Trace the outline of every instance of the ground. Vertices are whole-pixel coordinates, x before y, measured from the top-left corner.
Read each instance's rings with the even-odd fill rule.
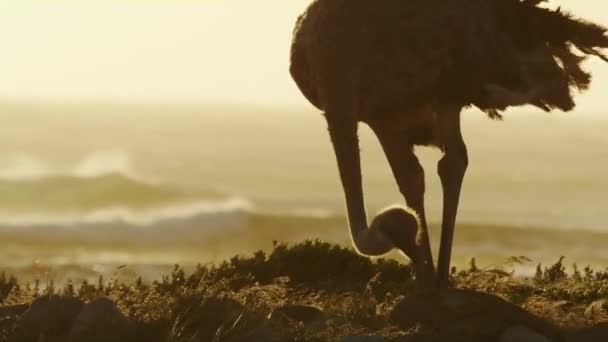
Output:
[[[550,267],[539,266],[536,275],[530,279],[512,276],[509,263],[500,268],[480,270],[472,259],[469,269],[452,271],[452,286],[460,290],[451,290],[443,297],[416,291],[411,266],[385,259],[369,260],[346,248],[317,241],[308,241],[294,245],[276,244],[270,253],[259,252],[252,256],[235,257],[219,265],[201,266],[189,274],[176,264],[174,271],[160,281],[149,283],[140,281],[130,284],[101,279],[97,284],[69,284],[61,289],[40,289],[34,284],[20,284],[17,276],[1,275],[0,280],[0,341],[180,341],[366,341],[351,336],[384,337],[367,341],[499,341],[509,330],[523,326],[556,340],[595,333],[608,319],[607,301],[601,301],[608,297],[608,272],[572,267],[567,274],[563,258]],[[66,303],[53,307],[49,298],[68,303],[98,303],[85,315],[76,308],[69,317]],[[74,338],[74,321],[89,332],[79,338]],[[525,258],[518,257],[511,260],[513,264],[528,262]],[[44,313],[42,321],[33,319],[39,310]],[[67,315],[70,322],[52,323]],[[111,300],[100,303],[98,297]],[[109,319],[118,315],[125,319]]]

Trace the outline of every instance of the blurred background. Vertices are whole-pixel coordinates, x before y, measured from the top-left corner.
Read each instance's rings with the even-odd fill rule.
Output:
[[[304,100],[288,75],[289,46],[294,21],[309,1],[185,0],[56,0],[52,1],[0,0],[0,255],[0,269],[18,273],[25,278],[75,280],[109,273],[123,277],[140,275],[153,280],[174,263],[195,265],[272,247],[272,241],[297,241],[316,238],[349,245],[342,191],[323,117]],[[475,256],[480,267],[503,265],[510,256],[528,256],[533,262],[517,266],[518,272],[531,272],[538,262],[552,263],[564,254],[567,262],[604,268],[608,265],[608,177],[608,120],[604,100],[608,79],[608,66],[589,59],[586,67],[595,74],[591,90],[579,97],[575,112],[547,114],[529,106],[509,111],[504,122],[489,121],[479,110],[466,110],[463,130],[469,147],[471,164],[465,181],[454,250],[455,263],[461,266]],[[367,127],[361,127],[364,183],[369,212],[402,201],[382,152]],[[435,169],[440,152],[421,148],[418,152],[427,171],[427,213],[436,239],[441,211],[441,191]],[[562,5],[581,17],[608,24],[608,5],[603,0],[553,1],[550,6]]]

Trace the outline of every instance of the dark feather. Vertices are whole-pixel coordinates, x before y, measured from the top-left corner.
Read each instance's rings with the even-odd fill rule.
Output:
[[[501,118],[500,112],[511,106],[530,104],[547,111],[555,109],[568,111],[574,108],[573,91],[584,91],[590,86],[591,74],[582,68],[582,63],[589,55],[607,61],[608,38],[605,27],[573,16],[560,8],[552,9],[540,6],[548,2],[543,0],[316,0],[298,20],[294,33],[291,60],[291,73],[307,99],[322,110],[325,92],[333,87],[350,88],[360,100],[359,106],[375,113],[388,112],[395,109],[445,102],[477,106],[493,118]]]

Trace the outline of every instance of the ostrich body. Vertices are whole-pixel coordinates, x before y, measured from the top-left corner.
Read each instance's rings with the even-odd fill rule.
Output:
[[[345,196],[351,238],[357,251],[365,255],[382,255],[396,247],[410,257],[415,265],[418,282],[423,288],[435,284],[440,288],[447,286],[454,229],[461,187],[468,163],[467,149],[461,134],[460,115],[463,107],[476,106],[496,120],[507,107],[530,104],[548,111],[555,109],[568,111],[574,108],[572,90],[586,90],[591,77],[579,65],[588,54],[607,60],[602,51],[608,44],[605,28],[562,12],[541,7],[542,0],[315,0],[297,20],[292,40],[290,73],[306,99],[325,114]],[[400,191],[414,214],[405,209],[393,208],[381,213],[368,225],[363,196],[357,130],[358,122],[366,123],[377,136],[385,153]],[[424,205],[424,172],[413,151],[415,145],[436,146],[445,153],[437,165],[443,191],[443,212],[440,248],[436,275],[431,254]]]

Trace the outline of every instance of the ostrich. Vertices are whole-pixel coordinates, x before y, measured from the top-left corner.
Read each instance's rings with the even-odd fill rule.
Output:
[[[541,7],[543,0],[315,0],[297,20],[291,45],[290,74],[306,99],[324,114],[334,150],[345,198],[349,228],[354,248],[363,255],[379,256],[397,247],[413,261],[419,287],[431,289],[447,288],[454,230],[462,183],[468,163],[467,149],[461,133],[460,121],[462,108],[475,106],[494,119],[499,119],[508,107],[530,104],[546,111],[557,109],[568,112],[574,108],[573,91],[587,89],[592,76],[579,65],[588,56],[595,56],[607,61],[608,38],[604,27],[575,17],[559,9]],[[393,207],[382,212],[368,225],[363,195],[357,129],[360,122],[368,125],[377,137],[390,165],[398,187],[408,207]],[[436,271],[432,258],[424,206],[424,171],[412,149],[417,145],[438,147],[444,154],[437,165],[443,191],[443,212],[439,254]]]

